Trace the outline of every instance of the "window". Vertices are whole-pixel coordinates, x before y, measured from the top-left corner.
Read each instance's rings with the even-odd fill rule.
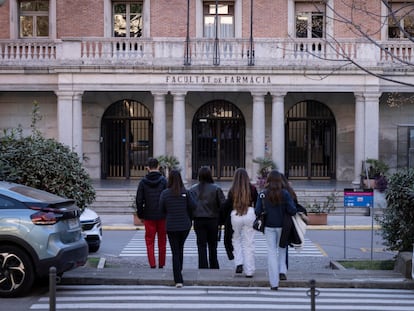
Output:
[[[216,14],[218,19],[217,32],[217,38],[234,38],[234,3],[230,2],[224,3],[219,3],[217,6],[217,14],[216,13],[216,2],[204,2],[203,10],[204,22],[204,37],[209,38],[216,38],[216,23],[215,25]]]
[[[113,37],[141,37],[143,29],[142,12],[142,2],[115,2],[113,5]]]
[[[296,25],[295,23],[296,31],[296,38],[321,38],[325,37],[325,9],[322,4],[314,3],[303,3],[299,2],[295,3],[296,17]]]
[[[41,37],[49,37],[49,0],[35,0],[33,1],[19,1],[19,34],[20,38]]]
[[[405,38],[410,37],[414,37],[414,7],[412,3],[392,3],[392,10],[388,17],[388,38],[393,39]]]

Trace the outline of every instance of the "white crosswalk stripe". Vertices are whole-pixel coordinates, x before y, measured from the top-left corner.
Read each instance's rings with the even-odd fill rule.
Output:
[[[146,257],[146,248],[144,235],[144,231],[138,231],[129,242],[122,251],[120,255],[122,257]],[[320,257],[325,256],[317,246],[310,240],[305,238],[304,248],[299,251],[292,249],[289,250],[289,256],[292,257],[298,256],[305,257],[303,256]],[[257,232],[255,239],[255,252],[256,256],[267,256],[267,248],[265,239],[263,234]],[[197,250],[195,233],[191,231],[189,236],[186,241],[185,245],[184,254],[186,256],[197,256]],[[217,250],[218,256],[225,256],[226,252],[222,241],[219,241]],[[171,252],[169,247],[167,247],[167,256],[171,256]]]
[[[277,291],[272,291],[267,288],[253,287],[246,287],[190,286],[178,289],[174,287],[160,286],[120,286],[112,285],[88,286],[58,286],[56,297],[56,310],[107,310],[111,309],[118,310],[234,310],[311,310],[309,292],[309,288],[281,288]],[[315,310],[344,311],[351,311],[355,310],[366,311],[412,311],[414,303],[414,290],[378,289],[319,288],[319,294],[315,300]],[[31,310],[47,310],[49,306],[49,297],[44,296],[31,306]]]

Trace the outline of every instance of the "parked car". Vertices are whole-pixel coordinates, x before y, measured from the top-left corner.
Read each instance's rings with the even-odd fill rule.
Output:
[[[50,267],[55,267],[57,275],[61,276],[64,272],[86,264],[88,253],[88,246],[81,233],[80,216],[80,210],[75,204],[73,200],[63,198],[44,191],[22,185],[1,181],[0,183],[0,297],[13,297],[23,295],[29,291],[37,278],[46,278],[49,274]]]
[[[82,228],[82,234],[88,244],[90,252],[98,252],[102,239],[102,229],[101,220],[97,213],[89,208],[85,208],[83,212],[82,212],[80,216],[80,220]]]

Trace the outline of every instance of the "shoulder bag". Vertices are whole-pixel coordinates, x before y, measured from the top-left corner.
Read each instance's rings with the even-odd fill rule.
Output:
[[[262,202],[263,210],[260,214],[256,216],[256,218],[253,223],[253,229],[260,232],[264,233],[265,223],[266,211],[265,207],[265,203],[264,198],[265,198],[265,194],[263,192],[258,196],[261,198]]]

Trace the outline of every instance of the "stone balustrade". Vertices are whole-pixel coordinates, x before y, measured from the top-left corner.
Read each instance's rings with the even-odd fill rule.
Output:
[[[194,66],[210,66],[214,65],[243,67],[250,65],[297,69],[305,67],[322,69],[343,66],[352,60],[363,66],[378,67],[398,66],[406,62],[414,62],[413,43],[402,41],[373,43],[359,40],[339,40],[331,41],[319,39],[256,39],[251,42],[247,39],[228,39],[215,41],[211,39],[190,39],[187,44],[186,38],[64,38],[57,40],[0,40],[0,65],[5,66],[74,66],[99,66],[103,65],[116,66],[130,65],[135,66],[180,66],[185,63]]]

